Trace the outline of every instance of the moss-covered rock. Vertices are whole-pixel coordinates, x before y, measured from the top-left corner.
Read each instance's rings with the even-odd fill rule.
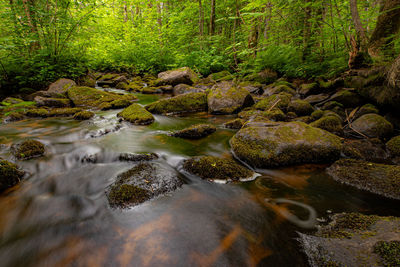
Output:
[[[174,86],[180,84],[186,84],[191,85],[198,81],[198,77],[196,73],[188,67],[185,67],[181,68],[162,72],[158,74],[158,79],[156,85],[160,86],[163,85],[172,85]]]
[[[299,116],[303,116],[310,115],[314,110],[314,109],[310,103],[306,101],[302,100],[292,100],[288,106],[288,111],[294,112]]]
[[[20,112],[16,111],[18,112],[13,112],[7,113],[9,114],[5,117],[4,121],[7,122],[13,122],[22,120],[26,118],[24,112]]]
[[[383,138],[387,137],[391,135],[393,131],[393,127],[391,123],[381,116],[377,114],[366,114],[355,120],[352,124],[352,128],[357,131],[369,137],[374,137]]]
[[[196,88],[186,84],[179,84],[173,87],[173,94],[174,96],[182,94],[190,93],[203,92],[203,90],[199,88]]]
[[[292,88],[284,84],[278,85],[273,84],[269,86],[265,89],[264,95],[270,96],[271,95],[282,93],[286,93],[292,95],[293,97],[296,93],[296,91]]]
[[[328,99],[329,97],[329,95],[327,94],[320,94],[316,95],[311,95],[305,98],[304,100],[308,102],[313,105],[316,104],[318,104]]]
[[[263,168],[285,166],[294,164],[324,162],[334,161],[339,157],[341,148],[341,141],[339,137],[321,129],[315,128],[301,122],[278,123],[274,122],[252,122],[248,123],[240,130],[236,134],[230,141],[232,149],[236,156],[254,166]]]
[[[211,80],[216,82],[223,81],[233,80],[234,78],[234,77],[230,72],[225,70],[220,72],[210,74],[207,78]]]
[[[127,107],[131,105],[132,103],[133,102],[127,99],[118,99],[116,100],[115,100],[111,102],[110,103],[112,109],[119,109]]]
[[[94,88],[86,87],[71,87],[67,93],[68,97],[73,103],[76,106],[93,107],[98,108],[101,104],[106,103],[110,103],[116,100],[123,100],[123,99],[131,101],[138,99],[133,95],[121,95],[109,92],[105,92]]]
[[[345,107],[356,107],[362,104],[363,100],[362,98],[355,90],[351,89],[343,89],[337,92],[328,99],[331,101],[335,101],[340,103]]]
[[[246,110],[243,111],[238,114],[239,118],[240,118],[246,121],[269,121],[267,120],[276,121],[284,121],[288,118],[287,117],[279,108],[273,108],[272,110],[264,111],[252,109]]]
[[[311,123],[310,122],[310,126],[318,128],[337,134],[342,134],[343,132],[342,127],[342,123],[341,119],[336,116],[325,116],[321,118]]]
[[[65,95],[68,90],[74,86],[76,86],[76,84],[73,80],[67,79],[62,78],[51,84],[48,89],[47,92],[60,94]]]
[[[373,193],[386,197],[400,200],[400,166],[380,164],[351,159],[341,159],[334,163],[332,166],[327,169],[327,173],[330,175],[336,180],[342,183]]]
[[[114,73],[106,73],[98,78],[97,83],[98,86],[105,88],[116,87],[116,85],[122,82],[127,83],[128,83],[128,80],[125,75],[118,74]]]
[[[146,125],[150,124],[154,122],[154,118],[152,114],[145,109],[145,108],[138,104],[132,104],[119,113],[118,112],[117,116],[122,118],[125,120],[138,125]]]
[[[318,83],[315,82],[313,83],[302,84],[300,87],[299,93],[303,96],[307,96],[316,94],[320,93],[320,87]]]
[[[137,205],[157,196],[174,191],[181,186],[183,183],[175,170],[170,167],[157,162],[141,162],[134,167],[118,175],[115,182],[108,188],[106,193],[110,206],[113,207],[126,208],[132,206]]]
[[[80,108],[54,108],[49,110],[48,109],[48,114],[45,116],[50,117],[67,117],[75,115],[77,113],[82,111],[82,109]]]
[[[362,160],[380,163],[385,163],[389,162],[389,156],[385,149],[384,145],[377,137],[372,139],[347,140],[344,141],[342,153],[345,157],[349,158]]]
[[[216,131],[216,127],[212,125],[206,124],[197,124],[179,131],[177,131],[171,134],[171,136],[189,139],[199,139],[207,136],[215,132]]]
[[[278,94],[269,96],[258,102],[253,106],[255,109],[262,110],[267,110],[273,107],[280,108],[278,109],[286,110],[289,104],[292,97],[292,95],[285,93],[282,93]]]
[[[307,256],[310,266],[397,266],[399,264],[389,265],[398,262],[398,243],[393,243],[393,240],[399,240],[400,219],[395,217],[382,217],[374,215],[366,215],[355,213],[342,213],[332,216],[332,221],[327,225],[320,225],[317,232],[313,234],[300,234],[299,240]]]
[[[205,111],[207,110],[207,97],[205,93],[190,93],[186,94],[180,95],[170,98],[161,99],[157,101],[146,106],[145,107],[148,111],[154,114],[182,113],[188,112]]]
[[[312,112],[311,115],[311,116],[313,120],[317,120],[321,118],[324,114],[324,111],[322,110],[316,110]]]
[[[225,82],[227,81],[218,83],[211,88],[211,92],[207,95],[208,109],[210,113],[219,114],[230,114],[235,113],[239,111],[243,108],[253,105],[254,101],[252,97],[248,91],[240,87],[236,87],[232,82]]]
[[[252,73],[244,77],[244,80],[248,81],[252,81],[257,82],[264,84],[268,84],[272,83],[277,80],[278,76],[278,73],[275,71],[271,69],[265,69],[257,73]]]
[[[0,102],[0,105],[5,106],[13,105],[18,104],[24,102],[24,100],[17,98],[12,97],[8,97],[6,98]]]
[[[344,107],[341,103],[334,101],[329,101],[325,103],[324,104],[322,107],[323,110],[331,110],[337,107],[343,108]]]
[[[255,82],[243,81],[245,82],[240,82],[238,85],[238,87],[240,87],[248,91],[249,93],[254,94],[261,95],[263,92],[262,85],[260,83],[256,82]]]
[[[45,147],[41,142],[34,140],[30,139],[28,140],[22,142],[22,143],[15,145],[13,145],[12,150],[13,154],[17,159],[21,160],[25,160],[37,157],[43,156],[43,155],[45,151]]]
[[[252,177],[255,174],[252,171],[240,165],[231,159],[214,157],[215,156],[200,156],[198,157],[194,157],[184,161],[183,168],[188,172],[198,176],[203,179],[212,180],[222,180],[235,181]]]
[[[82,111],[80,112],[79,112],[75,114],[74,114],[73,118],[76,120],[88,120],[94,117],[96,115],[93,112],[89,111]]]
[[[225,123],[224,122],[224,127],[230,129],[239,129],[243,126],[244,122],[245,121],[239,118],[236,119],[232,120],[231,120]]]
[[[40,109],[31,109],[27,111],[26,112],[25,114],[29,117],[48,117],[48,110],[47,110],[43,108],[38,108]]]
[[[24,174],[24,171],[20,170],[17,165],[14,164],[1,158],[0,159],[0,193],[5,190],[14,186],[19,183]]]
[[[49,98],[38,96],[34,98],[35,103],[36,101],[37,106],[58,107],[60,108],[65,107],[69,107],[70,105],[70,100],[65,98]]]
[[[396,157],[400,157],[400,136],[396,136],[391,139],[386,143],[386,147],[392,156]]]

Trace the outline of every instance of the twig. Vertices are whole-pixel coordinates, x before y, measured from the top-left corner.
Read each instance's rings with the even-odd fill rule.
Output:
[[[281,100],[282,99],[278,99],[267,111],[268,112],[272,110]]]

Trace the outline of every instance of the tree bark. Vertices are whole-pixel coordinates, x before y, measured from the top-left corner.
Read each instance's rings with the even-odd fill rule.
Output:
[[[351,14],[354,25],[356,32],[356,40],[358,44],[359,42],[360,50],[363,52],[367,52],[367,48],[368,40],[365,28],[364,27],[361,22],[360,16],[359,16],[357,4],[357,0],[350,0],[350,6]]]
[[[369,44],[368,51],[370,55],[373,59],[378,60],[385,56],[393,56],[393,41],[395,36],[398,32],[400,27],[400,0],[385,0],[381,3],[380,14],[377,21],[376,26],[371,36]]]
[[[398,88],[396,89],[400,90],[400,54],[394,61],[389,70],[387,74],[387,81],[389,86],[393,88]]]
[[[302,60],[304,61],[311,51],[311,29],[312,25],[310,19],[311,21],[311,8],[312,7],[308,6],[304,8],[304,13],[305,11],[304,18],[303,37],[303,47]],[[305,0],[306,3],[310,1],[311,0]]]
[[[198,0],[199,4],[199,33],[201,37],[204,35],[204,15],[202,3],[202,0]]]
[[[216,18],[215,11],[215,0],[211,0],[211,6],[210,23],[210,31],[209,33],[210,35],[214,35],[215,31],[215,16]]]

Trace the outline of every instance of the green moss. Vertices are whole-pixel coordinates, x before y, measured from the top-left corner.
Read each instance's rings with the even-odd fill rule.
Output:
[[[184,138],[191,139],[199,139],[207,136],[215,132],[216,131],[216,127],[212,125],[206,124],[198,124],[192,126],[176,132],[171,135],[171,136]]]
[[[41,156],[45,153],[45,148],[43,144],[38,141],[29,139],[16,146],[16,148],[13,148],[14,156],[19,159],[21,160],[25,160]]]
[[[318,83],[314,82],[315,83],[302,84],[300,87],[300,93],[304,95],[313,94],[317,89],[318,91],[319,86]]]
[[[225,70],[217,73],[213,73],[209,75],[209,79],[210,78],[215,81],[219,81],[224,80],[224,81],[229,80],[231,80],[235,77],[233,76],[232,76],[230,72]]]
[[[388,149],[392,156],[399,157],[400,157],[400,136],[396,136],[389,140],[386,144],[387,149]]]
[[[38,108],[40,109],[31,109],[27,111],[26,112],[25,114],[30,117],[47,117],[48,115],[48,110],[47,110],[43,108]]]
[[[285,80],[283,80],[281,79],[273,83],[274,86],[278,86],[283,85],[287,86],[293,89],[295,89],[295,86],[291,83]]]
[[[275,107],[285,110],[289,104],[292,97],[292,95],[285,93],[279,93],[281,94],[272,95],[260,101],[253,106],[256,109],[263,110],[267,110],[269,109],[276,103]]]
[[[0,159],[0,192],[1,192],[19,183],[21,178],[24,174],[24,172],[19,169],[18,166],[1,158]]]
[[[302,116],[309,115],[314,111],[314,109],[310,103],[306,101],[302,100],[292,100],[288,106],[288,111],[290,111],[295,112],[298,116]]]
[[[17,121],[22,120],[26,117],[25,116],[23,112],[16,111],[18,112],[11,112],[8,114],[5,115],[8,116],[8,120],[11,121]]]
[[[311,116],[313,120],[317,120],[321,118],[324,114],[324,111],[322,110],[315,110],[315,111],[311,113]]]
[[[273,92],[274,94],[285,93],[292,95],[295,95],[296,93],[296,91],[290,87],[286,85],[281,84],[283,85],[278,85],[273,88]]]
[[[378,254],[381,258],[383,265],[384,266],[391,267],[400,266],[400,241],[380,241],[375,244],[374,248],[374,252]]]
[[[369,113],[371,114],[366,114],[355,120],[352,124],[353,128],[359,132],[360,132],[369,137],[373,137],[384,138],[391,135],[393,131],[393,125],[383,117],[377,114],[375,114]]]
[[[154,114],[180,113],[188,112],[203,111],[207,111],[207,98],[205,93],[189,93],[187,94],[179,95],[171,98],[161,99],[157,101],[146,106],[145,107],[148,111]]]
[[[119,184],[112,186],[108,195],[108,199],[111,206],[123,207],[128,205],[131,204],[139,204],[144,202],[150,198],[151,194],[150,192],[146,190],[133,185],[128,184],[124,184],[120,185]]]
[[[47,116],[50,117],[67,117],[72,116],[77,113],[83,110],[80,108],[55,108],[49,110]]]
[[[93,112],[89,111],[82,111],[77,113],[72,117],[76,120],[86,120],[90,119],[96,115]]]
[[[127,107],[131,105],[133,103],[127,99],[117,99],[119,100],[115,100],[111,102],[110,103],[112,109],[118,109]]]
[[[214,180],[212,179],[225,180],[231,180],[236,181],[242,178],[248,178],[252,176],[253,172],[235,162],[234,160],[215,157],[213,156],[202,156],[200,157],[195,157],[184,161],[183,166],[185,170],[202,178],[203,179],[207,179]]]
[[[336,107],[344,108],[342,107],[344,106],[340,103],[336,101],[330,101],[326,103],[325,103],[322,108],[324,110],[330,110]]]
[[[138,104],[132,104],[116,115],[119,117],[121,117],[125,120],[135,124],[144,125],[151,124],[154,120],[154,119],[153,115],[144,108]]]
[[[231,120],[225,123],[224,122],[224,126],[225,128],[234,129],[239,129],[243,126],[244,122],[242,119],[238,118],[237,119]]]
[[[342,131],[342,121],[336,116],[325,116],[311,123],[310,126],[319,128],[330,132],[337,133],[341,133]]]

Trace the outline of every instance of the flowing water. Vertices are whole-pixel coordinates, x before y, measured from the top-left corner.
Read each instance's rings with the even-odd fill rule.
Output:
[[[221,126],[233,116],[216,116],[200,113],[177,117],[155,116],[156,122],[149,126],[135,126],[124,122],[120,123],[116,117],[117,111],[97,112],[95,119],[88,121],[78,122],[68,118],[31,119],[0,126],[0,156],[13,161],[9,149],[11,144],[27,138],[34,138],[44,143],[47,149],[45,157],[17,163],[28,173],[22,183],[0,196],[0,266],[257,266],[306,266],[307,262],[296,242],[297,232],[310,232],[317,221],[323,221],[330,213],[356,211],[368,214],[391,215],[400,215],[396,204],[340,185],[328,177],[324,172],[325,165],[308,165],[276,170],[256,170],[260,175],[255,180],[233,184],[217,184],[186,175],[186,183],[178,190],[129,209],[123,210],[109,208],[105,192],[108,186],[113,183],[118,174],[132,167],[133,163],[117,161],[117,155],[122,152],[145,153],[154,152],[161,155],[159,162],[179,170],[181,160],[195,155],[211,155],[230,157],[229,139],[236,133]],[[218,131],[205,139],[191,141],[168,136],[168,132],[201,122],[217,125]],[[157,96],[139,95],[140,103],[145,104],[156,100]],[[98,155],[96,164],[86,161],[92,155]]]

